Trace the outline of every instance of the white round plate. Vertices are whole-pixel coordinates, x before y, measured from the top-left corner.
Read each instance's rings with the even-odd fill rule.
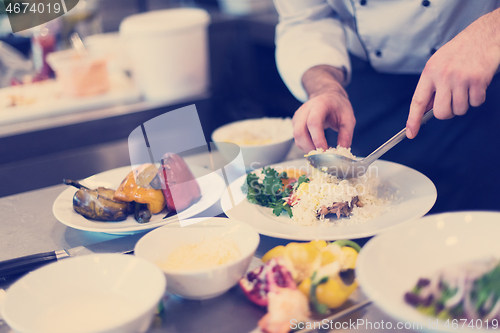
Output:
[[[77,189],[73,187],[69,187],[58,196],[53,205],[53,213],[60,222],[70,227],[81,230],[96,232],[101,232],[115,234],[131,234],[148,230],[182,219],[186,219],[194,216],[210,207],[219,200],[226,187],[224,180],[218,174],[214,172],[207,173],[207,169],[201,167],[191,166],[190,168],[199,183],[202,195],[200,200],[188,208],[178,214],[164,219],[165,213],[153,215],[150,222],[142,224],[137,223],[132,214],[125,221],[111,222],[103,222],[90,220],[75,212],[73,208],[73,197]],[[113,189],[117,189],[121,182],[128,174],[132,170],[130,166],[126,166],[100,173],[81,181],[82,184],[91,188],[102,186]]]
[[[442,214],[430,215],[423,218],[405,223],[372,239],[363,247],[356,264],[356,277],[364,293],[388,314],[403,322],[420,323],[416,331],[464,332],[469,329],[466,324],[462,329],[463,322],[458,321],[459,327],[453,330],[451,323],[446,327],[446,320],[434,318],[421,313],[404,301],[404,294],[412,289],[420,277],[429,277],[446,266],[478,260],[500,255],[500,243],[497,238],[500,233],[500,213],[492,212],[457,212]],[[475,326],[473,332],[478,330]]]
[[[431,209],[435,202],[437,195],[436,188],[430,179],[414,169],[392,162],[378,160],[373,164],[374,170],[378,170],[378,176],[380,180],[380,184],[384,186],[385,195],[394,195],[396,199],[387,212],[372,220],[349,225],[335,226],[297,226],[286,223],[290,220],[287,216],[274,217],[271,209],[247,202],[245,194],[241,191],[241,186],[245,183],[246,175],[240,177],[230,185],[231,197],[226,190],[221,199],[222,208],[228,217],[250,224],[261,234],[284,239],[309,241],[316,239],[332,240],[361,238],[375,235],[382,231],[402,222],[421,217]],[[306,167],[306,159],[299,159],[270,166],[278,170],[283,170],[287,168],[299,168],[304,171]],[[260,174],[260,170],[256,170],[257,174]]]

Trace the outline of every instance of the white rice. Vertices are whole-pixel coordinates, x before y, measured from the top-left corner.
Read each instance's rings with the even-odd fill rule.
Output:
[[[354,224],[372,219],[379,216],[387,210],[387,205],[391,199],[379,198],[377,189],[380,184],[377,174],[373,174],[369,171],[361,177],[350,179],[340,179],[332,175],[320,171],[312,167],[312,172],[308,177],[311,182],[302,184],[296,192],[296,194],[299,199],[292,208],[293,216],[293,224],[304,226],[314,226],[337,225],[345,225]],[[322,206],[328,207],[337,202],[346,202],[350,204],[352,200],[357,195],[359,200],[364,205],[361,207],[354,206],[350,217],[339,219],[335,218],[330,219],[320,215],[318,219],[318,212]],[[340,147],[335,148],[331,148],[324,152],[320,149],[311,152],[305,156],[323,153],[334,153],[355,159],[349,149]]]
[[[313,155],[322,154],[335,154],[346,157],[356,160],[356,158],[351,152],[351,148],[347,148],[339,146],[335,148],[331,147],[326,150],[326,151],[321,148],[318,148],[315,150],[310,151],[305,157]]]
[[[274,143],[284,141],[293,137],[293,132],[292,123],[290,118],[261,118],[257,119],[251,119],[232,123],[218,129],[214,134],[214,141],[223,142],[231,142],[243,146],[260,145]]]

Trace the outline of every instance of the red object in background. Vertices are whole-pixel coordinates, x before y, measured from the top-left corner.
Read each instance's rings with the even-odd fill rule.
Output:
[[[54,73],[48,64],[46,60],[47,54],[55,51],[56,47],[56,38],[55,34],[51,33],[48,28],[41,28],[32,38],[32,44],[33,60],[35,68],[36,73],[33,79],[33,82],[41,81],[49,78],[54,76]]]

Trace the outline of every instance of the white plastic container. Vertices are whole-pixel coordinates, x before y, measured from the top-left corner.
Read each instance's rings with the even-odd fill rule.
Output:
[[[47,61],[51,68],[55,71],[61,90],[65,95],[73,97],[85,97],[103,94],[109,91],[110,85],[106,58],[101,56],[97,56],[90,53],[84,56],[79,55],[76,51],[72,49],[54,52],[47,55]]]
[[[129,54],[132,64],[133,74],[148,100],[174,100],[202,94],[208,90],[209,81],[208,76],[208,63],[207,28],[210,21],[210,16],[205,10],[190,8],[181,8],[157,11],[130,16],[123,21],[120,26],[120,35]]]
[[[91,35],[84,38],[84,42],[85,46],[89,52],[97,56],[102,56],[108,58],[108,71],[113,72],[118,71],[131,70],[130,60],[128,58],[127,52],[118,32],[114,32],[110,33],[106,33]]]

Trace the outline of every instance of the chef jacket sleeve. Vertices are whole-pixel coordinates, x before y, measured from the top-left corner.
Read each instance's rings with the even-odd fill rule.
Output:
[[[295,97],[302,102],[306,101],[308,97],[302,85],[302,76],[309,69],[318,65],[331,65],[344,71],[344,85],[350,81],[350,63],[346,45],[346,38],[344,29],[333,8],[322,0],[275,0],[275,5],[280,17],[276,30],[276,59],[279,72],[284,82]]]

